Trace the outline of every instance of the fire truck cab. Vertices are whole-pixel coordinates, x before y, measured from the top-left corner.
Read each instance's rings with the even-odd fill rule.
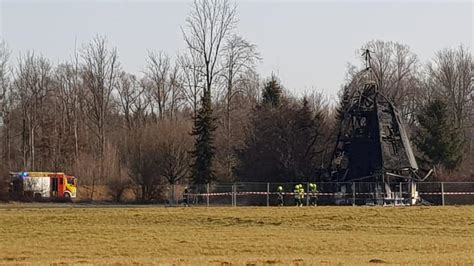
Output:
[[[11,192],[18,197],[23,198],[29,198],[40,199],[44,198],[57,199],[71,199],[76,197],[77,187],[77,178],[73,176],[69,176],[61,172],[10,172],[11,182]]]

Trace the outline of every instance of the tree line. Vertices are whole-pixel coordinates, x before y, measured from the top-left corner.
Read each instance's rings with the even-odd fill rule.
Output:
[[[195,0],[182,30],[187,49],[174,57],[160,51],[149,51],[144,61],[144,71],[139,76],[122,70],[118,51],[109,44],[106,37],[99,35],[73,52],[71,59],[56,65],[40,54],[30,51],[18,57],[16,64],[12,64],[11,51],[4,40],[0,46],[0,171],[4,177],[10,171],[63,171],[80,177],[81,184],[91,186],[90,199],[94,198],[95,186],[107,186],[115,199],[119,201],[126,190],[133,190],[138,200],[149,201],[158,197],[163,184],[206,183],[221,181],[319,181],[325,178],[322,173],[329,166],[336,135],[338,105],[332,105],[326,96],[318,92],[307,93],[302,96],[292,95],[276,77],[261,78],[255,68],[261,59],[256,45],[235,33],[237,25],[237,6],[229,1]],[[474,93],[472,68],[474,64],[471,51],[464,46],[438,51],[426,65],[405,44],[376,40],[363,45],[360,49],[373,51],[371,65],[377,84],[399,109],[408,127],[419,159],[425,167],[436,167],[439,178],[473,180]],[[340,89],[341,98],[361,68],[350,64],[346,71],[347,79]]]

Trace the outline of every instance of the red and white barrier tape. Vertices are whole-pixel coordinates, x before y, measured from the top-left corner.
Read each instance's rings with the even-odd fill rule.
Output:
[[[474,192],[419,192],[420,195],[443,195],[441,194],[448,195],[474,195]]]
[[[443,192],[445,193],[439,192],[419,192],[420,195],[443,195],[441,194],[448,195],[474,195],[474,192]],[[192,196],[230,196],[234,194],[231,192],[220,192],[218,193],[194,193],[192,194],[190,193],[187,195]],[[241,196],[244,195],[275,195],[278,193],[272,192],[269,193],[265,192],[235,192],[235,195]],[[315,193],[316,196],[327,196],[338,195],[342,196],[347,195],[354,195],[353,193],[345,193],[340,192],[336,193]],[[373,195],[375,193],[355,193],[355,195]],[[293,196],[296,194],[292,192],[288,192],[286,193],[281,193],[284,195]],[[305,196],[312,195],[311,193],[304,193]],[[408,193],[402,193],[405,194],[410,194]]]

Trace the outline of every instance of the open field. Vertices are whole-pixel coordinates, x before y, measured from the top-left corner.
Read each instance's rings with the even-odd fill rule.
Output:
[[[283,264],[288,265],[306,265],[328,263],[366,264],[373,262],[402,263],[459,263],[474,264],[474,207],[416,207],[404,208],[382,207],[252,208],[80,208],[76,207],[56,208],[32,208],[29,204],[12,205],[0,205],[0,264],[11,263],[158,263],[166,264],[259,265]]]

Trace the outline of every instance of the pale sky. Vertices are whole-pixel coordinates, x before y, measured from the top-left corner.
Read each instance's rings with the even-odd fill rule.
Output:
[[[424,1],[412,2],[404,0],[400,1],[248,1],[237,1],[239,22],[236,31],[257,46],[263,60],[258,66],[259,73],[264,78],[276,73],[286,88],[295,93],[314,90],[322,91],[328,95],[335,95],[343,82],[347,62],[358,63],[355,51],[368,41],[376,39],[399,42],[410,46],[413,52],[417,54],[422,62],[428,61],[438,50],[463,44],[473,49],[473,20],[474,6],[472,1]],[[13,52],[11,61],[16,61],[19,54],[31,50],[42,54],[56,63],[69,59],[74,50],[75,37],[79,47],[98,34],[107,36],[110,46],[117,47],[121,63],[125,71],[138,74],[143,70],[148,50],[164,51],[173,56],[185,48],[180,26],[185,26],[185,19],[190,9],[190,1],[44,1],[0,0],[0,37],[6,41]]]

